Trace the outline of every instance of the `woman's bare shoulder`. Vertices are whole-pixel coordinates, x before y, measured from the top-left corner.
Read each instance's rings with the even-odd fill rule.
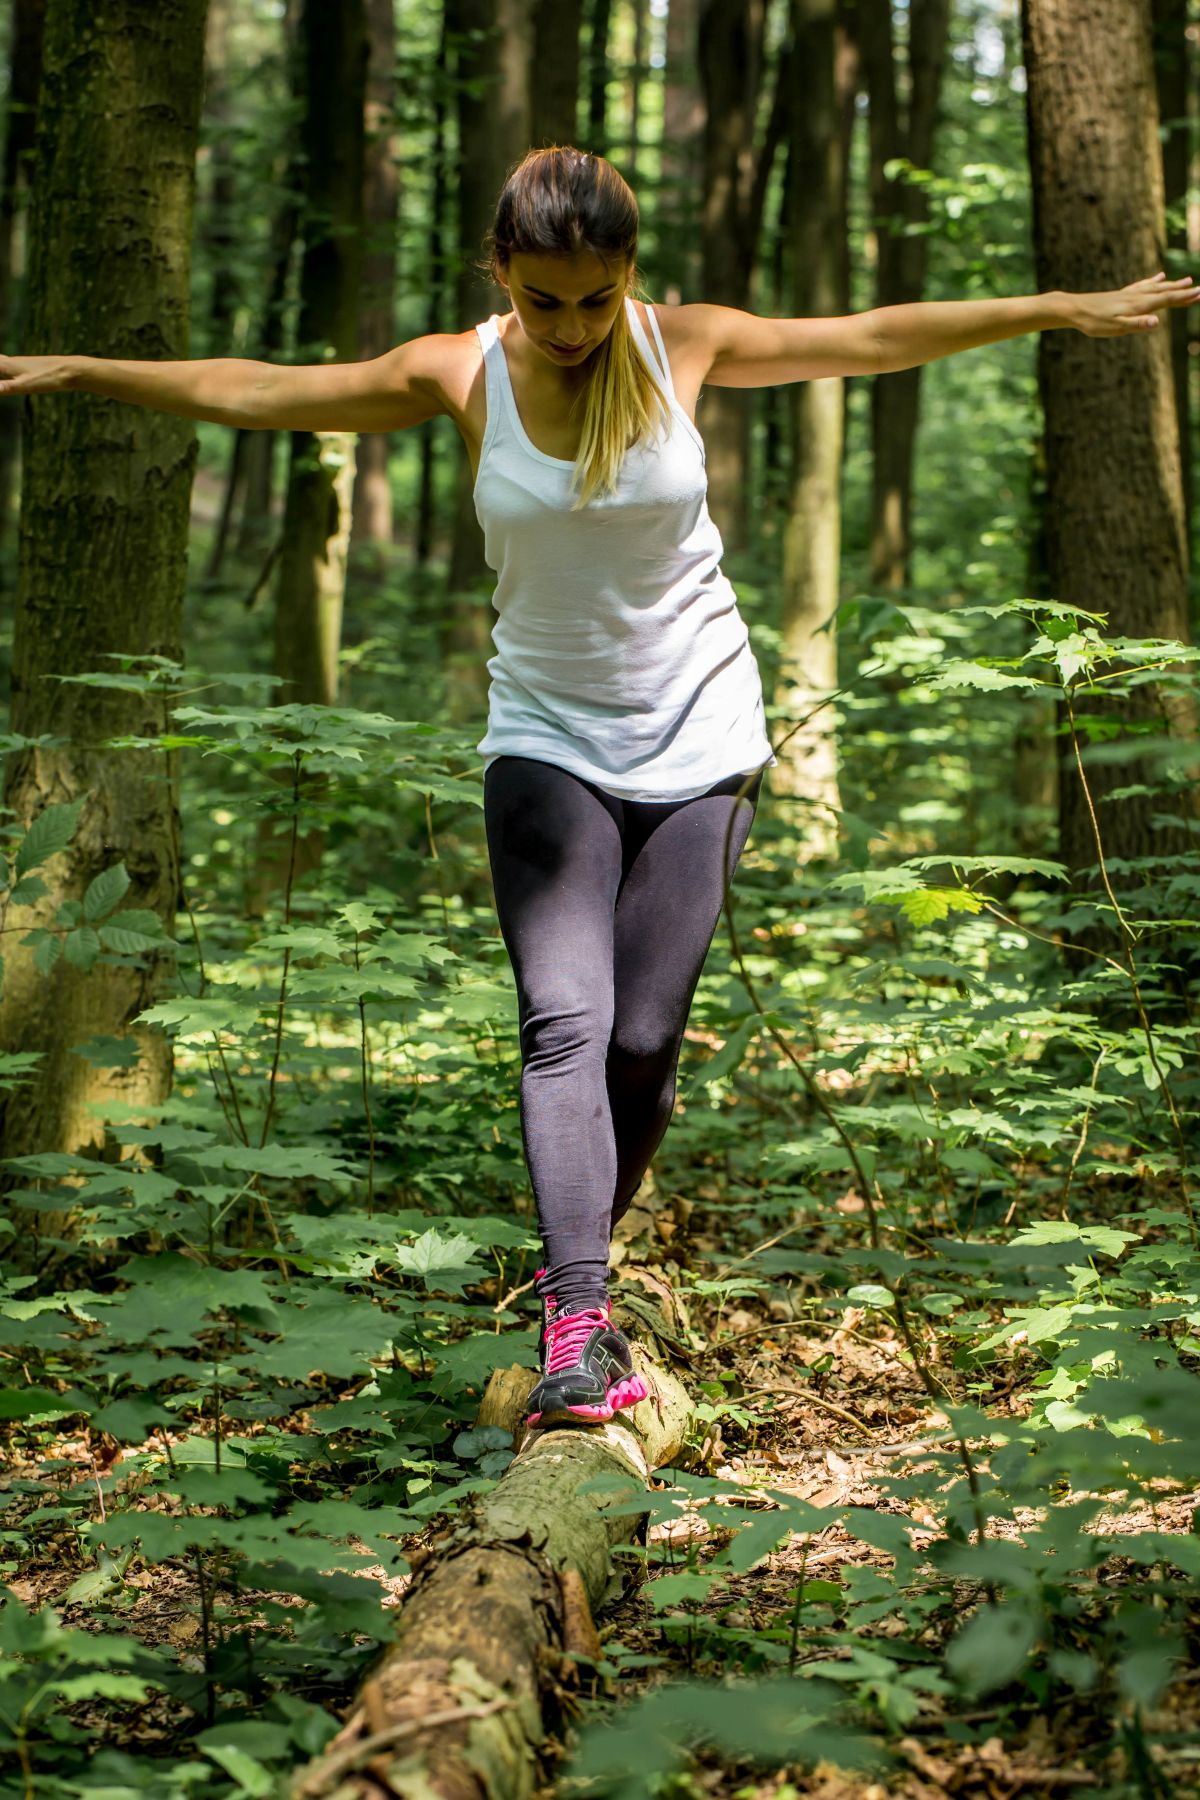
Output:
[[[478,334],[473,325],[460,332],[432,333],[412,340],[404,347],[414,372],[437,395],[445,411],[453,417],[461,417],[469,411],[472,393],[482,366],[483,354]]]

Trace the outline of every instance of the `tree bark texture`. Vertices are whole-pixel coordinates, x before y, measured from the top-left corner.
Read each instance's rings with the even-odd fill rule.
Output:
[[[533,26],[530,0],[451,0],[457,55],[459,280],[457,290],[457,330],[467,330],[494,311],[508,311],[507,296],[478,269],[500,190],[510,170],[529,147]],[[483,535],[474,508],[472,471],[463,447],[457,460],[455,510],[443,639],[447,714],[452,721],[478,717],[486,705],[489,638],[493,614],[488,600],[495,579],[484,561]]]
[[[203,111],[208,169],[207,198],[202,217],[210,281],[205,355],[216,358],[231,355],[238,295],[236,266],[234,261],[236,176],[232,142],[233,0],[209,0],[207,17],[204,107]]]
[[[447,272],[448,246],[445,219],[447,208],[446,197],[449,190],[447,136],[448,109],[446,95],[449,84],[450,54],[448,6],[442,9],[433,92],[431,128],[432,183],[428,253],[430,276],[427,291],[425,329],[430,335],[444,329],[446,292],[450,280]],[[420,466],[413,546],[414,562],[423,569],[433,554],[436,513],[435,482],[439,437],[431,420],[418,427],[420,450]]]
[[[610,69],[609,38],[613,0],[591,0],[590,13],[588,80],[588,136],[585,148],[595,155],[608,156],[608,139],[607,106]]]
[[[300,361],[353,360],[357,357],[361,289],[366,77],[368,48],[364,0],[341,0],[337,8],[306,0],[300,19],[305,101],[303,139],[306,196],[297,353]],[[275,668],[284,702],[337,703],[337,665],[354,458],[353,433],[291,432],[291,457],[276,605]]]
[[[362,260],[362,298],[359,327],[359,356],[373,359],[386,353],[395,344],[396,242],[400,203],[398,143],[395,131],[396,86],[394,72],[396,49],[394,0],[366,0],[369,57],[367,81],[363,212],[366,237]],[[390,544],[392,536],[392,499],[389,472],[390,437],[385,433],[364,433],[358,438],[353,502],[352,543]]]
[[[760,96],[765,82],[765,0],[701,0],[697,56],[704,102],[702,232],[704,301],[744,309],[749,306],[755,280],[767,175],[779,140],[780,114],[776,107],[764,142],[756,127]],[[753,389],[713,387],[706,390],[698,420],[705,438],[709,504],[727,550],[744,547],[755,510],[748,482],[751,422],[756,401]]]
[[[698,67],[698,43],[701,0],[671,0],[668,8],[658,237],[663,268],[671,270],[676,286],[665,297],[690,303],[711,298],[703,290],[700,201],[704,183],[703,148],[705,110]]]
[[[780,701],[786,712],[785,731],[807,720],[782,743],[771,789],[791,796],[802,809],[796,823],[805,859],[831,854],[836,849],[839,797],[835,716],[819,702],[837,686],[837,637],[831,621],[839,599],[844,381],[831,378],[794,384],[789,390],[793,446],[791,489],[783,542]],[[838,311],[843,264],[840,247],[844,235],[841,109],[836,83],[836,0],[792,0],[791,118],[790,149],[795,162],[788,227],[792,311],[795,316],[830,316]]]
[[[1187,273],[1188,231],[1186,214],[1191,148],[1189,93],[1194,81],[1191,65],[1187,0],[1152,0],[1153,57],[1162,135],[1161,147],[1165,206],[1168,214],[1167,243],[1177,258],[1166,272],[1172,275]],[[1196,325],[1191,308],[1164,315],[1163,322],[1170,325],[1173,380],[1180,437],[1181,469],[1189,545],[1193,507],[1189,385],[1189,345],[1196,340]]]
[[[16,748],[7,761],[4,802],[23,830],[48,806],[85,799],[73,842],[40,871],[49,891],[30,905],[9,908],[0,1030],[4,1050],[43,1055],[34,1080],[3,1097],[3,1154],[11,1156],[92,1145],[105,1129],[87,1110],[111,1101],[154,1107],[171,1091],[170,1046],[162,1034],[130,1023],[161,995],[165,963],[79,969],[60,957],[48,976],[36,969],[21,936],[35,925],[50,926],[61,903],[80,898],[98,872],[123,861],[132,880],[124,905],[154,911],[172,936],[181,891],[177,755],[104,747],[111,735],[159,736],[170,724],[162,695],[59,681],[59,677],[114,670],[113,655],[182,659],[181,618],[196,437],[190,421],[88,394],[35,395],[23,401],[25,457],[14,626],[11,727],[14,733],[51,740]],[[53,0],[47,11],[31,224],[25,351],[157,360],[187,357],[194,180],[204,48],[204,0],[166,0],[149,10],[132,0]],[[97,1065],[72,1050],[86,1040],[106,1036],[136,1043],[137,1060]]]
[[[612,1510],[610,1502],[643,1494],[653,1470],[679,1460],[694,1413],[691,1401],[664,1361],[664,1346],[678,1339],[636,1278],[616,1291],[612,1316],[630,1335],[636,1365],[651,1383],[651,1397],[604,1425],[539,1429],[522,1425],[523,1406],[537,1375],[524,1367],[496,1371],[482,1400],[476,1424],[502,1424],[513,1431],[517,1454],[494,1488],[471,1503],[416,1565],[399,1619],[397,1640],[365,1683],[358,1704],[324,1756],[294,1780],[292,1800],[365,1800],[395,1794],[409,1800],[528,1800],[537,1782],[536,1757],[573,1678],[572,1650],[599,1653],[592,1614],[622,1585],[609,1551],[633,1538],[645,1514]],[[604,1491],[581,1491],[601,1481]]]
[[[1037,368],[1046,425],[1047,483],[1046,538],[1051,595],[1062,602],[1107,615],[1110,634],[1188,640],[1187,555],[1170,329],[1161,327],[1124,338],[1094,340],[1068,328],[1041,333]],[[1163,182],[1147,0],[1026,0],[1023,18],[1036,271],[1038,290],[1111,291],[1164,267]],[[1146,779],[1139,763],[1085,762],[1107,854],[1123,857],[1169,854],[1177,845],[1176,833],[1151,826],[1162,800],[1134,794],[1115,807],[1105,802],[1112,790]],[[1082,698],[1077,711],[1123,722],[1150,721],[1182,733],[1195,730],[1191,709],[1173,700],[1165,686],[1148,684],[1127,698]],[[1060,856],[1074,874],[1096,865],[1097,850],[1086,796],[1068,749],[1060,785]]]
[[[580,61],[580,38],[583,16],[583,0],[533,0],[533,66],[538,76],[531,89],[530,146],[535,148],[575,144],[577,135]]]
[[[902,118],[897,89],[890,0],[858,0],[861,52],[868,83],[871,211],[875,222],[877,249],[876,305],[914,302],[923,296],[927,262],[927,237],[904,230],[928,218],[924,190],[901,178],[889,181],[884,172],[888,159],[903,157],[920,169],[930,168],[948,32],[948,0],[914,0],[909,13],[908,102]],[[911,585],[912,484],[921,377],[920,366],[875,377],[872,387],[872,459],[871,580],[874,587],[896,590]]]
[[[46,0],[13,0],[9,54],[9,85],[3,159],[3,190],[0,194],[0,334],[8,352],[18,354],[25,348],[23,323],[25,285],[17,286],[15,227],[19,216],[27,204],[34,151],[38,95],[42,68],[42,47]],[[14,488],[20,453],[20,407],[10,405],[0,407],[0,543],[6,539],[13,507]]]

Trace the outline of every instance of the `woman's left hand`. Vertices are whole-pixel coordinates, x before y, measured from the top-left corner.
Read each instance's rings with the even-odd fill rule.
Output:
[[[1155,327],[1159,324],[1158,312],[1170,308],[1179,308],[1190,304],[1200,297],[1200,289],[1189,276],[1168,280],[1162,271],[1153,276],[1133,283],[1121,289],[1089,294],[1072,294],[1075,314],[1073,324],[1088,337],[1116,337]]]

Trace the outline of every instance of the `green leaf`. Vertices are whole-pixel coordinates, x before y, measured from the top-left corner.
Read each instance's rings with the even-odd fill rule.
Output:
[[[1025,1665],[1038,1639],[1039,1629],[1037,1618],[1031,1609],[1014,1603],[989,1604],[980,1607],[949,1643],[945,1652],[945,1665],[971,1695],[983,1694],[1004,1685],[1015,1677]]]
[[[905,916],[915,926],[924,926],[946,917],[952,911],[978,913],[982,906],[982,899],[967,888],[920,888],[914,892],[880,893],[873,897],[880,903],[898,905]]]
[[[68,1703],[99,1697],[124,1700],[141,1701],[147,1698],[151,1684],[138,1676],[102,1671],[93,1671],[87,1674],[55,1681],[53,1685],[55,1692]]]
[[[86,971],[92,968],[101,951],[101,943],[97,932],[88,926],[69,932],[65,938],[64,949],[66,961],[79,969]]]
[[[130,886],[130,877],[124,863],[118,863],[100,872],[90,883],[83,897],[83,917],[92,924],[112,910]]]
[[[18,848],[14,868],[18,878],[30,869],[43,863],[63,849],[72,839],[82,810],[87,800],[86,794],[72,802],[48,806],[34,819]]]
[[[876,1309],[894,1307],[896,1298],[889,1289],[879,1284],[865,1283],[851,1287],[845,1297],[851,1305],[859,1305]]]
[[[36,942],[33,960],[36,968],[42,975],[49,975],[57,964],[62,950],[62,939],[55,933],[48,930],[33,932],[23,939],[21,943]]]
[[[988,691],[1017,688],[1036,691],[1046,685],[1027,676],[1016,676],[984,663],[969,661],[952,661],[944,666],[931,680],[930,685],[934,690],[969,689]]]
[[[1012,1243],[1044,1244],[1076,1241],[1118,1258],[1127,1244],[1141,1241],[1139,1234],[1101,1225],[1079,1226],[1068,1220],[1045,1220],[1032,1223],[1013,1235]]]
[[[240,1784],[239,1793],[255,1797],[268,1795],[275,1786],[275,1778],[270,1771],[254,1758],[231,1744],[205,1744],[204,1750],[227,1774]]]
[[[393,1251],[393,1258],[399,1268],[427,1280],[431,1275],[448,1270],[460,1270],[471,1264],[478,1255],[478,1247],[471,1238],[462,1233],[455,1233],[443,1236],[432,1226],[410,1246],[396,1245]]]
[[[10,1388],[0,1389],[0,1419],[18,1419],[66,1416],[79,1412],[90,1412],[90,1407],[84,1396],[72,1390],[59,1394],[43,1388],[32,1387],[18,1389]]]

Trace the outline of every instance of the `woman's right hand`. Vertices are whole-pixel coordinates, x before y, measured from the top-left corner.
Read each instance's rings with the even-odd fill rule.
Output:
[[[13,357],[0,356],[0,397],[38,392],[53,392],[70,390],[76,383],[77,371],[75,358],[68,356],[33,355]]]

